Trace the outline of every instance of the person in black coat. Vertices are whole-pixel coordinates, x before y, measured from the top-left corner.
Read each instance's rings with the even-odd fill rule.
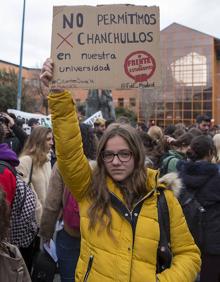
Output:
[[[0,113],[0,122],[2,125],[4,129],[4,138],[3,142],[8,144],[9,147],[18,155],[19,155],[26,141],[28,136],[24,131],[24,130],[17,125],[14,118],[9,115],[10,114],[4,113]]]
[[[209,281],[216,282],[220,282],[220,175],[216,164],[210,163],[215,153],[215,147],[212,139],[205,135],[201,135],[192,140],[188,154],[189,161],[179,163],[178,167],[180,176],[184,185],[184,188],[182,194],[189,192],[194,196],[204,209],[202,232],[202,239],[200,247],[202,258],[202,265],[201,269],[200,282],[205,282]]]

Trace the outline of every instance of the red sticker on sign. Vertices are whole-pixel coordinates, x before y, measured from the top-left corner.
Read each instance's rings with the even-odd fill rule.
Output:
[[[154,58],[148,53],[144,51],[137,51],[132,53],[125,59],[124,68],[126,74],[137,82],[141,82],[146,81],[152,76],[156,68],[156,63]]]

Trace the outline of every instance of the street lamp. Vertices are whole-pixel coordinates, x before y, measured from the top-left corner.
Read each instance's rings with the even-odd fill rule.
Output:
[[[21,110],[21,103],[22,87],[22,66],[23,50],[23,46],[24,30],[25,14],[25,8],[26,2],[27,1],[23,0],[23,9],[22,26],[21,40],[20,51],[20,57],[19,70],[18,81],[18,85],[17,102],[17,110]]]

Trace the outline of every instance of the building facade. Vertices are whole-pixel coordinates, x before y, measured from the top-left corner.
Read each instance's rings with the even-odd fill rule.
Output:
[[[176,23],[173,23],[161,31],[160,37],[161,47],[160,45],[161,67],[162,71],[161,76],[161,85],[156,89],[137,89],[118,91],[112,89],[113,102],[115,107],[125,107],[137,113],[138,120],[145,121],[153,120],[156,124],[164,127],[165,125],[181,122],[189,125],[194,123],[197,115],[206,114],[210,116],[215,124],[220,124],[220,40],[211,36]],[[35,84],[39,83],[39,69],[33,69],[23,68],[23,75],[26,80],[35,80]],[[73,93],[78,104],[86,101],[88,90],[77,90]],[[13,67],[18,70],[18,66],[10,63],[0,61],[0,69]]]
[[[218,113],[220,109],[220,94],[219,90],[220,80],[220,40],[211,36],[175,23],[161,31],[161,54],[162,76],[162,82],[159,100],[155,109],[154,115],[152,117],[159,125],[164,126],[170,123],[184,122],[186,124],[193,124],[197,115],[206,114],[212,118],[214,123],[220,124],[220,116]]]

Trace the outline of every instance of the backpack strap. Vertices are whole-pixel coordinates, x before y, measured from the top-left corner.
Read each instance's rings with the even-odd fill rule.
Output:
[[[164,194],[164,190],[162,188],[158,197],[158,219],[160,226],[161,231],[160,241],[164,242],[164,238],[166,238],[167,243],[170,244],[170,224],[169,211],[166,199]]]
[[[160,240],[158,245],[157,258],[157,273],[159,273],[166,269],[170,267],[172,258],[171,248],[170,237],[170,224],[169,211],[165,195],[164,194],[164,190],[161,188],[159,191],[158,199],[157,203],[158,211],[158,221],[160,229]]]
[[[32,160],[30,172],[29,177],[29,179],[27,184],[30,185],[32,180],[33,168],[33,160]]]
[[[175,158],[175,156],[171,155],[172,156],[168,156],[163,160],[162,165],[161,171],[162,175],[160,176],[166,175],[164,174],[168,173],[168,167],[171,160]]]
[[[8,168],[14,175],[15,177],[17,175],[17,171],[16,170],[11,164],[6,161],[0,161],[0,165]]]

